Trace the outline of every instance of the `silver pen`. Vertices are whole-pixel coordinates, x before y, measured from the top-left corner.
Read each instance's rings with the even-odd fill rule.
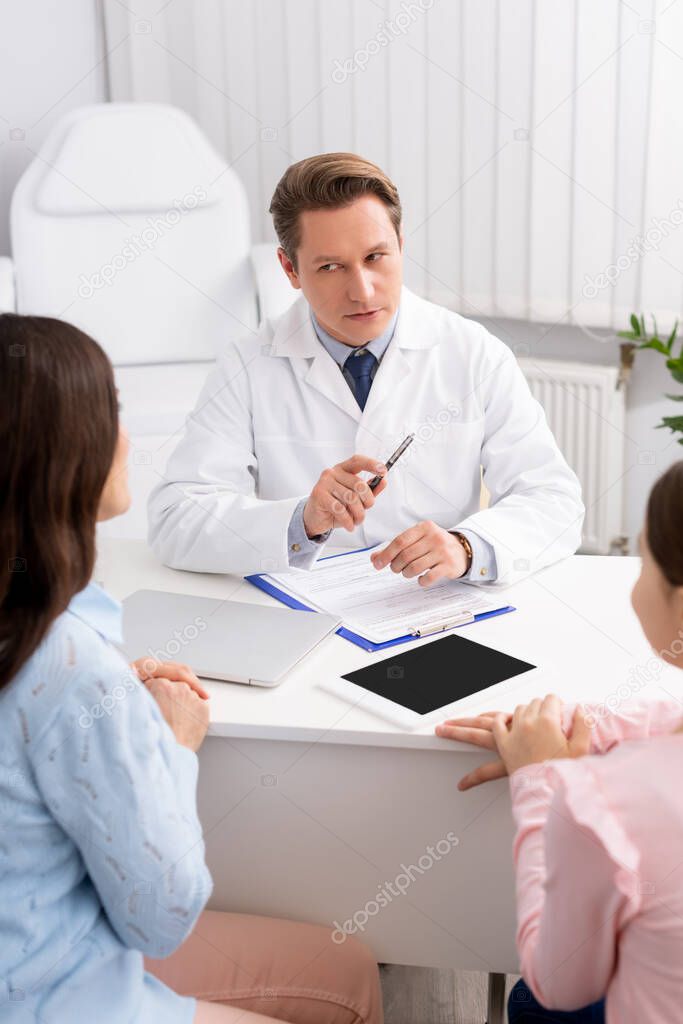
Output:
[[[414,440],[415,434],[413,433],[407,436],[385,463],[387,471],[388,472]],[[377,474],[368,483],[368,487],[374,491],[381,481],[384,475]]]

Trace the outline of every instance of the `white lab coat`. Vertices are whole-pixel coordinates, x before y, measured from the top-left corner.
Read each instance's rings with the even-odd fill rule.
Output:
[[[494,547],[499,582],[508,583],[577,550],[584,513],[579,483],[558,450],[540,406],[532,396],[512,352],[482,326],[423,299],[404,287],[395,334],[377,371],[365,409],[362,413],[341,371],[316,337],[303,295],[281,317],[263,324],[257,335],[229,344],[210,374],[182,439],[168,461],[165,477],[149,498],[150,542],[157,555],[169,566],[187,570],[244,574],[288,569],[288,524],[300,499],[309,494],[322,471],[357,453],[384,460],[408,433],[416,432],[416,440],[389,474],[388,486],[356,531],[333,530],[329,545],[360,548],[388,540],[420,520],[431,520],[445,528],[470,528]],[[491,506],[480,511],[481,469]]]

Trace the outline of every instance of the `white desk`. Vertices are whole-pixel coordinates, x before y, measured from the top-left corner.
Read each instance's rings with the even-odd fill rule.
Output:
[[[329,639],[276,690],[210,682],[213,723],[200,755],[199,805],[215,887],[211,907],[312,920],[323,924],[346,921],[372,901],[380,888],[424,855],[433,864],[369,919],[362,936],[381,962],[516,973],[510,807],[505,780],[460,795],[456,779],[487,756],[436,738],[431,730],[411,735],[321,690],[317,683],[327,675],[347,671],[387,655],[366,653],[336,635]],[[603,700],[651,657],[628,599],[638,568],[638,559],[576,556],[506,591],[518,611],[465,628],[463,634],[555,671],[557,691],[564,700]],[[238,578],[177,572],[160,566],[143,542],[102,540],[95,578],[120,599],[142,586],[268,604],[272,599]],[[504,710],[532,697],[522,675],[496,703]],[[459,844],[438,862],[428,853],[451,830]],[[638,693],[647,699],[665,695],[658,684]],[[675,692],[672,669],[660,677],[661,686]],[[482,711],[491,704],[475,697],[467,706]]]

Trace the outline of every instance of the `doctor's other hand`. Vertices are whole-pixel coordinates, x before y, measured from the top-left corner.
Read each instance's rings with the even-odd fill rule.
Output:
[[[461,577],[469,570],[469,556],[458,537],[430,521],[423,521],[400,534],[383,550],[373,553],[370,557],[375,568],[379,570],[389,565],[393,572],[400,573],[407,578],[419,577],[418,582],[421,587],[428,587],[442,579],[456,579]]]
[[[357,454],[343,462],[323,471],[304,508],[303,514],[304,526],[308,537],[313,538],[340,526],[350,532],[363,522],[367,510],[372,508],[377,497],[387,486],[385,465],[375,459]],[[373,492],[368,486],[368,482],[357,475],[364,471],[376,476],[382,474],[383,478]]]
[[[196,752],[201,745],[208,729],[210,714],[208,701],[201,698],[187,683],[170,680],[162,677],[154,677],[146,680],[145,685],[158,704],[163,716],[173,732],[178,743]]]

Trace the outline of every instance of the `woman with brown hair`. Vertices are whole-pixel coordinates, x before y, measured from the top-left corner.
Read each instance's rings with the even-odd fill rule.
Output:
[[[120,430],[112,366],[96,342],[72,326],[54,319],[0,314],[0,888],[0,1001],[4,1019],[59,1024],[66,1022],[215,1022],[284,1020],[336,1024],[382,1024],[377,966],[366,949],[350,937],[342,946],[333,944],[330,928],[242,915],[201,912],[212,889],[196,807],[197,752],[209,724],[208,700],[195,675],[183,665],[141,662],[128,666],[116,646],[121,640],[121,609],[92,579],[97,522],[123,513],[129,507],[126,434]]]
[[[509,774],[513,813],[517,828],[513,849],[517,881],[518,950],[524,979],[513,989],[509,1006],[510,1024],[591,1024],[632,1022],[656,1024],[680,1020],[683,991],[683,804],[683,702],[678,698],[635,703],[605,715],[602,707],[562,708],[560,699],[553,695],[517,708],[513,715],[498,713],[446,722],[436,728],[439,735],[497,752],[497,758],[460,780],[460,790]],[[649,499],[645,526],[640,539],[642,566],[632,594],[632,604],[659,663],[683,668],[683,461],[677,462],[656,482]]]

